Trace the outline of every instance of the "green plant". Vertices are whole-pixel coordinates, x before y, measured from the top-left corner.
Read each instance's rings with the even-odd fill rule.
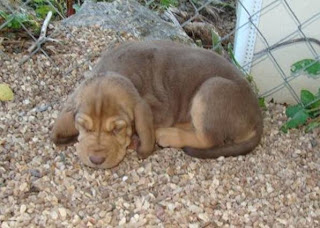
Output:
[[[315,94],[314,94],[307,90],[301,90],[300,96],[301,102],[301,104],[293,105],[288,106],[286,110],[286,114],[289,119],[281,128],[282,131],[286,133],[289,129],[296,128],[297,128],[303,125],[307,125],[305,131],[307,132],[311,131],[315,128],[320,126],[320,88],[318,92],[319,93]]]
[[[34,0],[29,3],[28,2],[28,6],[32,7],[35,11],[36,12],[36,16],[41,19],[44,19],[49,11],[52,11],[54,16],[57,16],[59,11],[63,16],[66,10],[65,1],[61,0],[50,0],[50,4],[48,1],[44,0]]]
[[[162,7],[167,8],[171,6],[177,6],[179,4],[178,0],[160,0],[160,4]]]
[[[235,1],[217,0],[213,1],[210,4],[214,6],[214,7],[225,8],[229,8],[234,9],[236,8],[236,4]],[[200,6],[204,5],[207,1],[205,0],[191,0],[195,5]]]
[[[152,10],[156,11],[161,12],[165,10],[171,6],[177,7],[179,5],[179,1],[177,0],[158,0],[152,1],[142,0],[138,0],[138,2]]]
[[[223,48],[221,44],[221,37],[212,29],[211,28],[211,33],[212,47],[214,48],[215,52],[216,52],[221,55],[222,54]]]
[[[297,128],[301,126],[306,125],[305,131],[309,132],[318,127],[320,127],[320,88],[318,94],[314,94],[307,90],[301,90],[300,97],[301,103],[296,105],[289,105],[286,110],[286,114],[289,119],[281,128],[282,132],[287,132],[288,130],[293,128]],[[292,64],[290,71],[295,74],[302,72],[307,74],[314,79],[320,75],[320,64],[319,60],[309,59],[304,59]]]
[[[38,26],[38,24],[31,15],[24,13],[8,14],[5,12],[4,11],[0,11],[0,18],[2,18],[7,22],[6,27],[10,29],[17,30],[21,29],[23,24],[27,26],[29,25],[34,26]]]
[[[52,11],[54,16],[57,16],[59,11],[62,15],[66,11],[65,2],[64,0],[49,0],[50,2],[43,0],[32,0],[27,5],[33,9],[35,13],[18,12],[16,13],[8,13],[0,10],[0,22],[4,21],[6,23],[4,27],[8,28],[11,32],[16,31],[20,31],[22,28],[24,26],[32,30],[33,34],[39,34],[41,25],[40,21],[44,19],[49,11]]]
[[[302,72],[306,73],[312,77],[314,77],[320,75],[320,64],[319,60],[311,59],[304,59],[302,60],[297,62],[292,65],[290,70],[291,70],[292,73],[298,73]]]

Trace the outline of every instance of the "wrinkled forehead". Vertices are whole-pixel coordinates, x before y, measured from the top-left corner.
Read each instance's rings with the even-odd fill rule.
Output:
[[[91,93],[87,93],[83,98],[79,107],[78,111],[82,113],[92,117],[99,118],[111,116],[120,115],[122,109],[120,105],[117,103],[117,99],[113,97],[107,96],[105,96],[98,91],[95,94]]]
[[[125,106],[123,100],[127,98],[121,96],[120,92],[116,93],[122,89],[120,88],[117,90],[114,86],[111,90],[110,86],[106,85],[102,82],[100,83],[95,82],[89,83],[82,89],[80,96],[80,103],[78,107],[77,113],[79,113],[88,117],[93,121],[94,128],[96,128],[102,124],[104,124],[109,118],[113,119],[121,117],[121,118],[126,120],[128,115],[130,115],[128,110]]]

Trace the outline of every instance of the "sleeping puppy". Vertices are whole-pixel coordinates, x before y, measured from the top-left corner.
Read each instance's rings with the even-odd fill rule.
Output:
[[[124,156],[134,134],[138,135],[139,139],[137,150],[139,157],[146,158],[154,151],[156,143],[162,147],[170,147],[181,148],[189,155],[200,158],[216,158],[220,156],[230,156],[243,155],[254,149],[259,143],[262,133],[262,117],[257,100],[249,85],[237,68],[226,60],[211,51],[190,47],[167,41],[146,41],[142,42],[127,42],[111,49],[104,53],[93,71],[91,76],[80,85],[69,98],[54,125],[52,133],[52,140],[57,144],[64,144],[73,142],[78,138],[77,151],[81,160],[88,166],[102,168],[111,168],[120,163]]]

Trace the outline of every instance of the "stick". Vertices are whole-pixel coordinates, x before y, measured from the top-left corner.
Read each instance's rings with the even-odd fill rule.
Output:
[[[172,12],[171,7],[169,7],[165,12],[164,14],[172,21],[175,26],[181,28],[181,25]]]
[[[37,47],[40,48],[41,44],[45,42],[46,41],[54,41],[54,39],[48,38],[46,36],[47,28],[50,20],[52,16],[52,11],[49,11],[47,15],[45,20],[44,21],[43,26],[42,24],[40,35],[38,39],[28,50],[29,54],[30,53]]]

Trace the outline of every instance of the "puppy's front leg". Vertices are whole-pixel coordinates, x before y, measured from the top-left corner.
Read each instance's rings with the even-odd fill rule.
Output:
[[[52,141],[56,144],[68,144],[73,142],[76,141],[77,137],[79,133],[77,129],[75,127],[74,114],[70,111],[63,110],[55,122],[52,132],[51,137]]]
[[[52,141],[56,144],[67,144],[72,143],[77,140],[77,137],[79,133],[77,129],[75,127],[75,103],[76,91],[74,94],[69,97],[66,103],[58,117],[55,122],[52,130],[51,137]]]
[[[154,150],[155,144],[155,136],[154,132],[153,115],[149,105],[143,100],[141,100],[136,104],[134,112],[135,120],[135,125],[136,131],[140,139],[140,144],[137,149],[137,151],[138,155],[142,158],[146,158],[150,155],[151,155]]]

